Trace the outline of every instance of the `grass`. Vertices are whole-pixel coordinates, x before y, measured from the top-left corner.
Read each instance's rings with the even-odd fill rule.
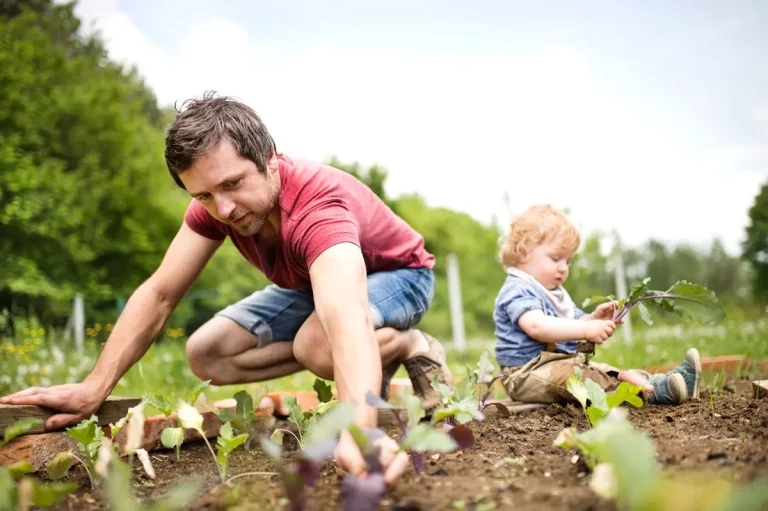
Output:
[[[683,324],[673,327],[635,327],[631,344],[619,333],[598,347],[594,360],[611,364],[620,368],[642,368],[662,363],[682,361],[686,350],[691,347],[698,347],[702,357],[740,354],[756,359],[768,359],[768,321],[763,319],[751,322],[729,322],[712,328]],[[81,381],[90,371],[98,356],[109,330],[107,327],[91,327],[84,354],[77,353],[70,342],[37,326],[24,328],[18,339],[3,339],[0,343],[0,396],[32,386],[47,386]],[[159,392],[169,398],[181,395],[198,384],[199,380],[193,375],[185,358],[183,333],[173,330],[152,346],[145,356],[119,382],[113,394],[125,396],[143,396],[150,392]],[[466,375],[466,365],[474,367],[484,350],[489,350],[493,359],[494,340],[476,340],[469,342],[465,352],[458,352],[449,341],[444,341],[450,366],[455,377],[462,378]],[[311,390],[315,377],[307,371],[263,383],[269,391],[288,390]],[[230,398],[240,389],[253,390],[256,384],[215,387],[210,385],[205,391],[207,397],[212,400]],[[407,378],[406,370],[402,367],[394,377]],[[766,375],[750,374],[742,376],[757,378]]]

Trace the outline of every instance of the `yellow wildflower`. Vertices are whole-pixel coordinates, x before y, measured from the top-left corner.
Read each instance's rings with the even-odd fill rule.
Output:
[[[106,330],[110,332],[112,331],[113,325],[111,324],[107,324],[106,326]]]
[[[40,336],[44,336],[46,332],[45,331],[43,328],[40,328],[38,332]]]
[[[97,332],[102,330],[102,328],[101,324],[98,323],[94,325],[95,332],[96,330]]]

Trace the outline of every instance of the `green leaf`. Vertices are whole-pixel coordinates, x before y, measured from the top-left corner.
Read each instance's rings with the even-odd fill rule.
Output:
[[[638,408],[643,406],[643,401],[639,395],[639,393],[644,389],[641,387],[632,385],[627,382],[621,382],[614,392],[606,396],[606,401],[609,408],[613,408],[625,402],[629,403],[633,406]]]
[[[33,480],[34,491],[33,504],[39,507],[49,507],[63,500],[69,495],[78,489],[79,485],[75,483],[54,483],[43,485]]]
[[[71,467],[74,461],[74,457],[68,452],[59,452],[46,466],[46,471],[49,477],[54,480],[60,479],[65,476]]]
[[[184,437],[184,433],[183,428],[179,427],[170,427],[164,429],[161,434],[161,442],[164,447],[169,448],[175,448],[183,444]]]
[[[179,422],[184,429],[192,429],[204,434],[202,430],[203,418],[199,411],[193,407],[182,401],[177,412]]]
[[[656,459],[654,445],[648,436],[636,430],[617,407],[605,419],[600,421],[595,427],[576,436],[583,445],[589,446],[595,459],[600,463],[610,463],[613,467],[617,480],[619,497],[618,508],[623,509],[649,509],[648,504],[653,495],[653,490],[659,482],[660,467]]]
[[[446,385],[439,382],[439,374],[435,373],[434,379],[430,382],[431,387],[438,391],[440,393],[442,405],[447,406],[451,402],[456,392],[451,386]]]
[[[146,394],[145,397],[147,404],[157,409],[161,413],[165,415],[166,417],[171,415],[173,411],[173,405],[168,402],[164,397],[158,394],[155,393],[151,394]]]
[[[478,383],[487,383],[491,381],[495,368],[490,359],[490,354],[488,350],[484,350],[477,365],[477,369],[473,372]]]
[[[587,377],[585,382],[585,386],[590,403],[590,405],[587,410],[587,414],[590,421],[593,426],[600,420],[604,418],[608,414],[609,410],[608,404],[607,404],[605,391],[595,382]]]
[[[8,469],[0,467],[0,510],[5,511],[14,511],[17,509],[18,493],[13,477]]]
[[[313,388],[316,392],[320,403],[326,403],[332,400],[333,398],[331,386],[324,381],[316,377]]]
[[[95,442],[97,434],[96,431],[96,417],[92,416],[91,418],[82,421],[76,425],[67,429],[66,434],[84,446],[88,445]]]
[[[452,452],[458,448],[457,443],[447,434],[441,430],[436,429],[429,424],[421,423],[408,430],[404,441],[402,445],[403,449],[414,452],[425,452],[429,451],[436,452]]]
[[[202,391],[209,386],[211,380],[209,379],[200,383],[189,392],[187,399],[187,401],[191,403],[195,403]]]
[[[22,476],[36,472],[34,468],[29,461],[25,460],[21,460],[10,465],[8,469],[15,480]]]
[[[231,452],[246,441],[248,437],[248,434],[241,434],[233,438],[233,430],[230,423],[225,423],[220,429],[219,435],[217,439],[216,450],[217,451],[216,458],[217,462],[224,472],[226,470],[228,462],[228,457]]]
[[[317,445],[325,441],[337,438],[341,431],[349,427],[354,421],[356,406],[354,403],[346,402],[340,402],[324,415],[316,422],[309,427],[304,443],[306,447]]]
[[[110,511],[130,511],[140,508],[133,495],[131,489],[131,469],[118,456],[114,456],[109,466],[109,477],[106,478],[106,494],[109,505]]]
[[[0,446],[9,442],[13,439],[29,430],[35,426],[44,423],[40,418],[27,418],[16,422],[5,429],[3,441]]]
[[[650,326],[653,326],[654,323],[651,317],[649,309],[641,301],[637,304],[641,318],[644,322]]]
[[[712,324],[719,323],[725,316],[725,312],[721,306],[717,297],[714,292],[703,286],[685,281],[678,281],[665,293],[686,299],[674,299],[673,312],[681,316],[708,324]],[[694,302],[687,300],[696,300]]]
[[[452,402],[446,407],[435,410],[434,412],[432,421],[435,423],[445,418],[453,416],[460,424],[464,424],[474,419],[481,421],[485,418],[484,414],[477,409],[477,404],[470,398],[459,402]]]
[[[237,404],[236,407],[236,412],[239,417],[244,418],[250,418],[253,416],[254,410],[252,397],[245,391],[240,391],[234,395]]]
[[[627,300],[629,302],[633,301],[642,296],[646,295],[648,292],[647,284],[651,281],[650,277],[646,277],[641,283],[636,285],[632,287],[631,291]]]
[[[308,422],[303,411],[297,402],[296,398],[293,396],[285,396],[283,401],[290,411],[288,420],[294,423],[298,426],[300,432],[306,432],[308,424]]]
[[[588,395],[587,390],[581,378],[581,370],[577,367],[575,371],[566,381],[566,388],[578,401],[586,411]]]
[[[419,398],[412,394],[406,394],[403,398],[405,406],[408,416],[407,429],[413,428],[415,426],[425,417],[425,412]]]

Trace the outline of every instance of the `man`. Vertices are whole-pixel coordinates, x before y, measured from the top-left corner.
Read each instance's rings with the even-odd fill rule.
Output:
[[[63,412],[48,419],[46,426],[51,429],[73,424],[95,412],[129,368],[141,358],[215,251],[229,238],[247,260],[263,272],[273,284],[222,310],[189,338],[186,349],[191,368],[197,376],[221,385],[269,380],[306,369],[320,377],[335,380],[340,398],[358,403],[356,421],[362,427],[376,426],[376,411],[364,403],[367,390],[387,397],[389,382],[402,361],[406,367],[415,391],[428,411],[438,404],[439,395],[428,384],[436,376],[445,384],[453,385],[441,344],[413,327],[428,310],[434,293],[433,256],[424,249],[424,239],[392,212],[370,189],[347,173],[316,163],[290,158],[277,152],[274,141],[253,109],[237,101],[205,95],[203,99],[187,101],[167,133],[165,158],[173,179],[193,197],[182,224],[155,273],[134,292],[115,326],[95,367],[82,383],[24,390],[0,400],[4,403],[45,405]],[[357,474],[364,472],[363,458],[348,433],[344,431],[335,458],[346,469]],[[381,448],[387,481],[392,482],[408,466],[404,452],[394,456],[397,446],[387,438]]]

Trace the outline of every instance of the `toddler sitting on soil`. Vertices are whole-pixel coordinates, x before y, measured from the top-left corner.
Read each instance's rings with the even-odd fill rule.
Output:
[[[652,375],[642,370],[621,370],[604,364],[586,361],[584,353],[577,353],[577,342],[584,340],[600,344],[613,334],[616,325],[612,320],[617,302],[600,304],[592,314],[587,314],[574,305],[563,285],[568,276],[570,260],[580,245],[579,232],[564,215],[548,205],[532,206],[512,221],[502,245],[501,262],[508,275],[495,301],[494,319],[496,330],[496,359],[502,370],[502,382],[506,392],[513,400],[532,403],[577,402],[566,388],[566,381],[574,372],[574,367],[580,367],[584,378],[591,378],[608,393],[615,391],[621,380],[644,388],[640,395],[647,403],[676,405],[698,396],[701,367],[699,352],[694,348],[688,350],[683,363],[667,373]]]

